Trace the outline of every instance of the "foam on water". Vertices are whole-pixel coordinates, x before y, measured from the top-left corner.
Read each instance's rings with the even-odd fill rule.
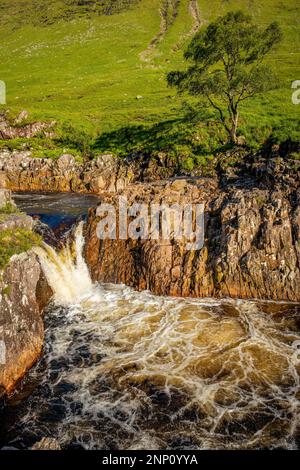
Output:
[[[92,285],[82,254],[83,241],[81,224],[76,232],[75,247],[66,247],[61,254],[46,247],[39,252],[46,275],[55,293],[55,301],[47,315],[47,344],[43,361],[31,372],[30,381],[38,384],[29,398],[19,407],[14,423],[7,432],[7,445],[28,446],[45,436],[56,437],[64,448],[109,449],[202,449],[297,448],[299,435],[300,361],[299,308],[294,305],[274,304],[226,300],[222,301],[158,297],[146,292],[136,292],[126,286],[104,285]]]
[[[41,247],[36,248],[35,250],[39,257],[43,270],[54,293],[54,299],[57,303],[62,305],[75,303],[90,294],[92,290],[92,283],[88,268],[83,257],[84,238],[83,233],[83,227],[84,223],[80,221],[75,233],[75,240],[73,244],[69,243],[59,252],[56,252],[55,249],[46,244]]]

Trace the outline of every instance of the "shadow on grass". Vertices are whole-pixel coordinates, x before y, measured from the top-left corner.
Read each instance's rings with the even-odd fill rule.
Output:
[[[111,132],[107,132],[100,135],[96,140],[93,146],[93,149],[101,152],[110,151],[122,156],[126,156],[133,153],[141,153],[150,155],[162,151],[166,152],[174,150],[174,146],[181,144],[190,145],[189,138],[186,134],[186,127],[183,120],[169,120],[158,123],[151,126],[139,125],[125,126]]]
[[[175,173],[179,173],[184,170],[191,171],[197,168],[205,168],[211,165],[214,151],[220,146],[220,142],[216,137],[216,133],[214,129],[202,123],[197,124],[186,118],[168,120],[148,126],[144,125],[135,125],[123,127],[113,131],[101,134],[95,141],[92,149],[97,152],[111,152],[120,157],[141,162],[146,162],[150,160],[155,160],[159,166],[167,168],[173,168]]]

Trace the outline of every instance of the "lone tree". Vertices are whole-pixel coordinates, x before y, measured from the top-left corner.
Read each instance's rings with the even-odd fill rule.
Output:
[[[204,30],[197,33],[191,42],[184,56],[186,60],[192,63],[186,71],[173,71],[168,74],[167,78],[169,86],[175,86],[181,92],[187,92],[191,95],[203,98],[207,106],[211,106],[218,114],[221,122],[229,136],[229,142],[237,143],[237,134],[239,119],[239,104],[255,95],[273,89],[277,86],[275,76],[269,65],[264,65],[263,61],[267,55],[282,38],[282,32],[277,22],[271,23],[265,30],[254,24],[250,16],[245,15],[242,11],[229,13],[213,22]]]

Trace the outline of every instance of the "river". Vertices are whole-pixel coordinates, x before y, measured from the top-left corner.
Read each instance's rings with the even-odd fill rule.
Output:
[[[77,225],[74,243],[59,250],[46,246],[37,250],[47,278],[54,291],[54,298],[45,315],[46,339],[43,357],[31,371],[20,390],[14,395],[1,414],[0,447],[26,449],[45,436],[57,439],[63,449],[270,449],[278,448],[293,449],[299,448],[300,351],[299,306],[294,304],[231,300],[167,298],[155,296],[148,292],[137,292],[123,285],[107,285],[93,284],[83,257],[83,221]],[[76,217],[84,215],[91,201],[78,196]],[[62,197],[56,196],[56,207],[67,217],[71,216]],[[24,203],[24,194],[22,208],[33,215],[38,214],[37,207]],[[54,215],[48,205],[49,216]],[[47,204],[47,194],[42,202]]]

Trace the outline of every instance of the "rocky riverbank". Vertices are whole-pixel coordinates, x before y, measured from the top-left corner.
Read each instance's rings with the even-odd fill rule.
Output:
[[[46,281],[36,254],[30,250],[21,254],[12,256],[7,265],[0,270],[0,382],[0,397],[4,394],[10,393],[29,368],[35,363],[40,356],[42,350],[44,337],[44,327],[42,313],[52,294]],[[33,222],[31,218],[23,214],[5,214],[0,217],[0,234],[4,234],[8,237],[17,230],[22,230],[22,237],[32,230]],[[0,207],[6,207],[13,204],[9,190],[0,190]]]
[[[103,191],[114,192],[125,187],[130,181],[132,177],[129,166],[120,166],[120,162],[111,155],[103,155],[94,160],[83,163],[79,163],[72,155],[64,154],[57,160],[38,158],[32,158],[29,152],[24,151],[20,152],[16,151],[12,152],[6,151],[0,152],[0,187],[4,187],[13,191],[69,192],[98,194]]]
[[[51,295],[36,255],[31,251],[12,258],[6,269],[1,273],[0,286],[0,340],[5,344],[5,354],[3,353],[3,362],[0,366],[0,393],[10,393],[29,368],[39,359],[42,350],[44,338],[44,328],[42,312]]]
[[[161,156],[161,160],[148,160],[141,156],[124,158],[119,158],[111,154],[99,155],[93,159],[84,162],[80,161],[70,154],[63,154],[57,159],[33,157],[31,151],[11,151],[7,150],[0,150],[0,187],[9,189],[13,191],[67,192],[94,194],[100,194],[104,192],[114,193],[124,189],[129,184],[134,182],[158,180],[176,175],[176,167],[168,166],[169,162],[166,156]]]
[[[117,207],[119,195],[125,196],[130,206],[133,202],[174,204],[203,203],[205,207],[205,243],[203,249],[196,251],[186,251],[184,243],[174,239],[168,242],[161,240],[99,240],[96,234],[98,220],[95,209],[90,214],[87,231],[86,256],[94,281],[124,283],[138,289],[148,289],[157,294],[175,296],[253,298],[298,302],[300,298],[300,217],[299,166],[289,167],[280,157],[265,159],[259,155],[244,163],[244,168],[239,167],[220,170],[219,178],[181,179],[131,185],[116,195],[108,194],[102,196],[103,202],[113,204]]]
[[[179,296],[260,298],[273,300],[300,301],[300,258],[299,235],[300,231],[299,184],[300,178],[299,161],[293,154],[296,148],[282,147],[272,147],[268,152],[254,154],[243,149],[238,149],[219,156],[216,162],[213,177],[187,177],[162,179],[162,167],[152,162],[143,167],[133,160],[124,162],[111,155],[104,155],[80,165],[71,155],[64,155],[56,161],[33,158],[25,153],[1,153],[0,158],[0,182],[8,188],[25,191],[69,191],[101,194],[102,201],[116,204],[120,195],[127,197],[129,204],[136,202],[151,203],[203,203],[205,207],[205,245],[201,250],[186,252],[183,243],[173,240],[168,244],[163,241],[99,240],[96,235],[97,219],[95,211],[91,211],[86,232],[86,258],[94,281],[124,283],[139,289],[148,289],[158,294]]]

